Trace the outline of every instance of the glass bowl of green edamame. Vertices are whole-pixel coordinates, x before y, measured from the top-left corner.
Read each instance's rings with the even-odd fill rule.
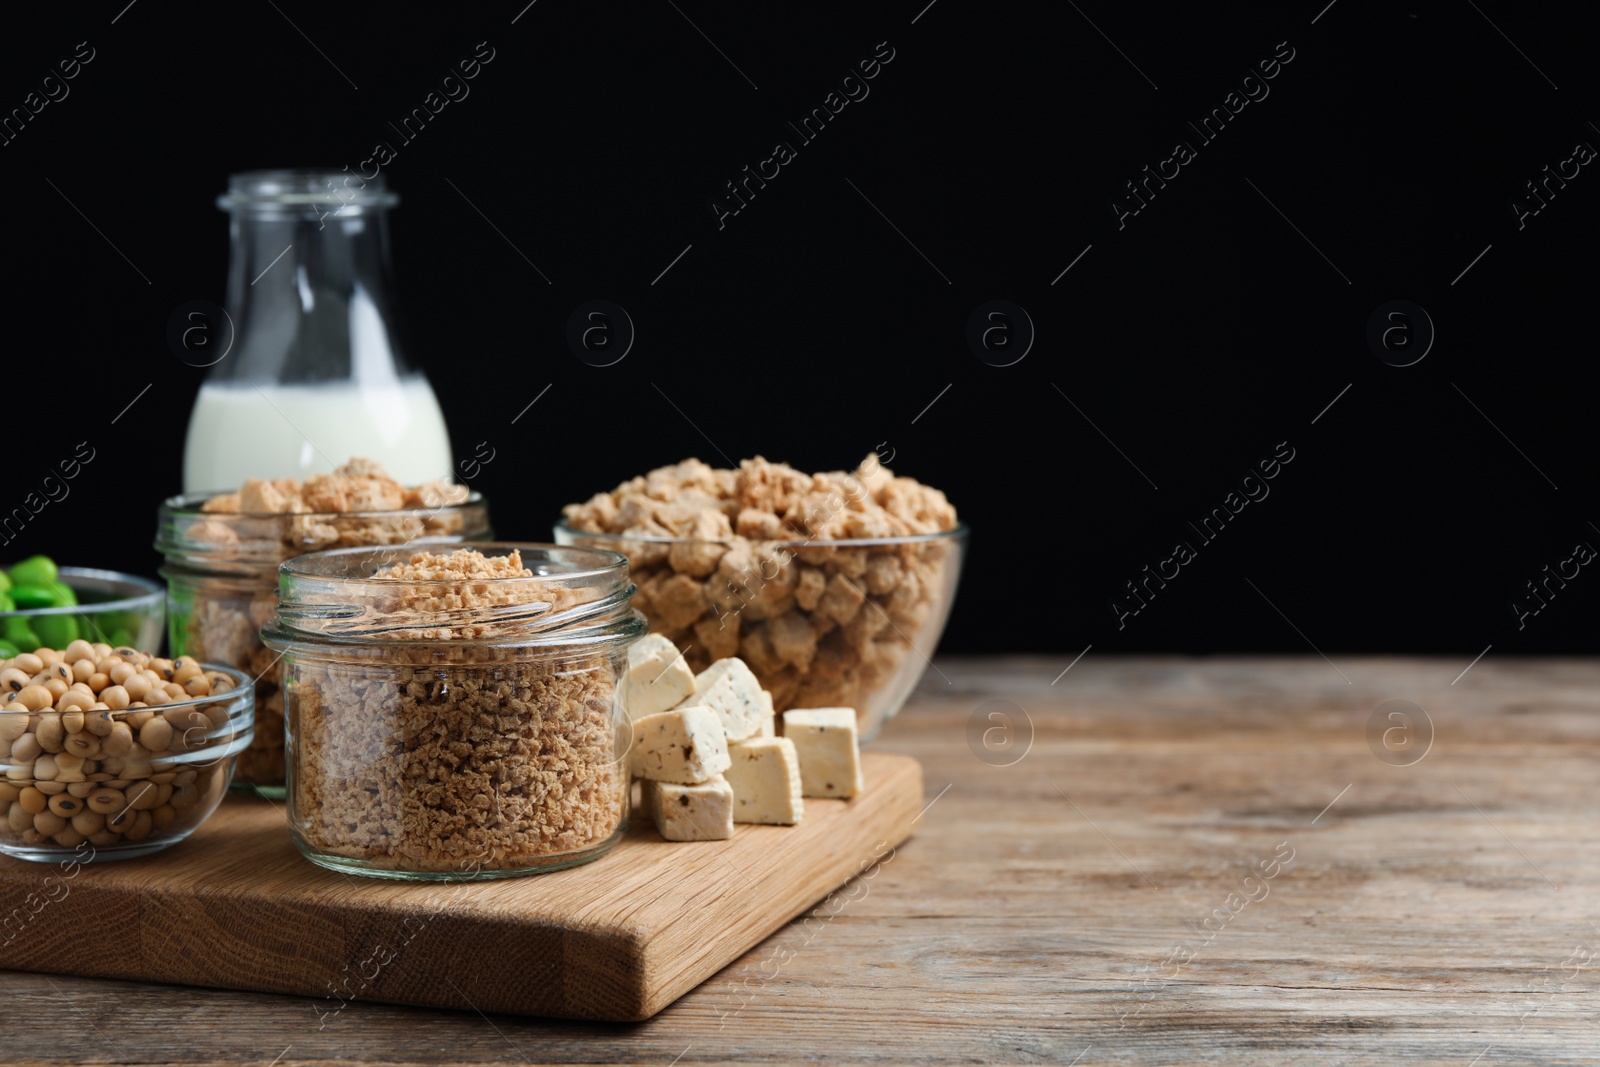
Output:
[[[63,649],[74,640],[101,642],[117,647],[159,648],[164,629],[165,592],[160,583],[130,574],[89,568],[59,567],[47,557],[37,555],[0,570],[0,660],[43,646]]]

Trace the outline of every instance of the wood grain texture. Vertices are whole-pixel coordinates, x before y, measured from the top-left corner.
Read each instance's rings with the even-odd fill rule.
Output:
[[[0,975],[6,1063],[444,1064],[785,1062],[1143,1064],[1583,1064],[1600,1058],[1596,967],[1568,962],[1577,946],[1600,952],[1600,815],[1593,794],[1600,749],[1600,663],[1486,658],[1452,686],[1469,657],[1453,660],[1336,659],[1349,684],[1322,659],[1109,659],[1090,654],[1054,683],[1071,658],[939,662],[914,701],[871,748],[914,755],[924,764],[926,810],[914,837],[827,906],[792,923],[644,1024],[560,1022],[390,1006],[358,998],[333,1017],[320,1000],[19,973]],[[1409,768],[1380,763],[1364,738],[1369,714],[1386,699],[1411,699],[1429,712],[1437,733],[1431,752]],[[968,749],[968,724],[989,699],[1014,701],[1033,722],[1032,748],[1013,767],[988,766]],[[1209,938],[1201,923],[1242,886],[1247,867],[1287,840],[1296,853],[1262,899],[1244,907]],[[302,941],[318,934],[287,912],[280,937]],[[1180,944],[1194,953],[1178,967],[1165,963]],[[490,950],[481,968],[500,972],[503,952]]]
[[[354,1000],[621,1022],[649,1018],[907,838],[922,801],[920,767],[906,756],[871,754],[862,761],[866,788],[853,800],[809,799],[798,827],[739,826],[732,840],[686,844],[665,841],[639,820],[610,853],[582,866],[528,878],[489,882],[420,884],[360,878],[320,869],[299,856],[290,842],[282,808],[265,800],[230,798],[192,838],[168,851],[136,860],[65,867],[0,859],[0,914],[14,917],[0,941],[0,965],[27,970],[294,994],[319,998],[319,1022]]]

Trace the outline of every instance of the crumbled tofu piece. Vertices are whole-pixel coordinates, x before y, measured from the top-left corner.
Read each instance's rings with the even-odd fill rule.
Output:
[[[875,452],[866,457],[857,467],[855,473],[857,477],[870,493],[874,500],[881,503],[885,489],[895,480],[892,471],[882,465],[879,455]]]
[[[690,785],[649,781],[642,782],[642,806],[664,839],[671,841],[704,841],[730,839],[734,831],[734,792],[724,777],[719,775],[703,783]]]
[[[763,721],[772,718],[774,713],[771,699],[744,661],[736,657],[716,661],[695,677],[695,691],[690,700],[693,704],[714,709],[730,742],[756,736],[761,730]]]
[[[800,608],[809,613],[814,611],[827,585],[827,576],[824,571],[815,567],[801,567],[794,595]]]
[[[629,648],[627,677],[624,689],[625,708],[631,721],[676,707],[695,692],[695,676],[672,641],[659,634],[649,634]]]
[[[791,825],[802,821],[803,807],[800,766],[794,744],[786,738],[754,737],[728,745],[731,763],[724,775],[734,793],[734,822]]]
[[[857,739],[857,715],[853,708],[791,709],[783,714],[784,737],[794,744],[799,760],[803,795],[809,797],[854,797],[863,787]]]
[[[239,502],[241,511],[253,514],[264,514],[279,513],[286,510],[287,498],[270,482],[259,479],[247,479],[239,491]]]
[[[729,611],[717,617],[702,618],[693,625],[696,646],[713,660],[734,656],[738,651],[739,641],[740,616]]]
[[[801,670],[808,670],[817,648],[817,635],[805,617],[794,611],[771,618],[767,624],[768,636],[775,655],[780,659]]]
[[[704,586],[688,574],[674,574],[659,585],[653,598],[653,604],[665,628],[676,631],[690,626],[704,614],[707,606]]]
[[[633,723],[633,746],[629,755],[632,774],[649,780],[690,784],[701,783],[729,769],[730,757],[722,727],[715,712],[700,706],[686,706],[640,718]]]
[[[865,599],[865,594],[859,587],[842,573],[836,573],[829,582],[817,605],[817,611],[829,617],[842,626],[850,622],[855,616]]]
[[[669,547],[668,557],[672,568],[677,572],[703,578],[714,572],[727,549],[727,542],[733,537],[733,529],[726,515],[716,510],[700,510],[691,504],[687,510],[692,516],[690,538],[676,541]]]

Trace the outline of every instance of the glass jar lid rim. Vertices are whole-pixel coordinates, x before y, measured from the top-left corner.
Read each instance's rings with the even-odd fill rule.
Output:
[[[844,549],[865,547],[871,548],[895,545],[917,545],[965,540],[970,535],[970,528],[965,522],[957,520],[949,529],[928,532],[852,538],[750,538],[737,535],[711,538],[669,534],[660,535],[586,530],[570,526],[563,517],[552,525],[556,536],[596,542],[629,543],[658,546],[710,544],[731,545],[753,541],[798,550]]]
[[[174,495],[164,500],[159,507],[161,512],[179,518],[232,520],[237,519],[308,519],[314,521],[328,518],[343,519],[377,519],[414,514],[429,514],[467,510],[487,502],[478,490],[470,490],[467,500],[457,503],[426,505],[377,510],[290,512],[205,511],[203,505],[209,500],[219,495],[227,495],[228,490],[211,490]]]
[[[397,642],[452,645],[483,644],[533,647],[633,640],[644,620],[630,608],[635,588],[629,580],[627,557],[606,550],[538,543],[465,541],[435,545],[358,546],[314,552],[288,559],[279,565],[279,603],[274,622],[263,630],[265,639],[364,644]],[[517,554],[527,574],[431,578],[393,577],[378,573],[425,550],[438,556],[473,549],[495,559]],[[464,602],[462,593],[469,587],[487,595],[483,603]]]
[[[281,576],[401,584],[430,588],[468,584],[492,584],[504,588],[509,583],[547,583],[552,580],[608,579],[627,576],[627,557],[606,549],[529,542],[466,541],[440,544],[412,544],[353,546],[322,550],[298,555],[279,564]],[[513,549],[522,556],[524,567],[534,571],[532,575],[431,579],[403,578],[349,572],[349,567],[367,562],[398,563],[418,552],[436,549],[443,554],[463,550],[508,555]],[[542,572],[534,564],[551,566]]]
[[[159,507],[154,548],[166,558],[162,575],[172,581],[171,568],[218,575],[253,576],[275,583],[280,562],[317,549],[316,543],[289,536],[306,525],[329,524],[355,538],[376,543],[370,547],[403,541],[421,546],[447,545],[492,537],[486,498],[473,489],[464,503],[424,505],[393,510],[301,513],[207,512],[202,505],[216,494],[208,492],[184,494],[167,499]],[[199,538],[190,534],[205,524],[223,527]],[[371,531],[382,532],[384,537],[375,537]],[[437,519],[439,528],[429,528]]]

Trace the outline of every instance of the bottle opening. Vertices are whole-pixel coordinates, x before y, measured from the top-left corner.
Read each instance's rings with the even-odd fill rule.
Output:
[[[294,168],[243,172],[230,176],[228,190],[217,199],[218,207],[226,211],[256,214],[304,214],[315,217],[335,213],[344,214],[393,207],[399,203],[399,195],[388,189],[383,174],[370,179],[348,171],[329,168]]]

